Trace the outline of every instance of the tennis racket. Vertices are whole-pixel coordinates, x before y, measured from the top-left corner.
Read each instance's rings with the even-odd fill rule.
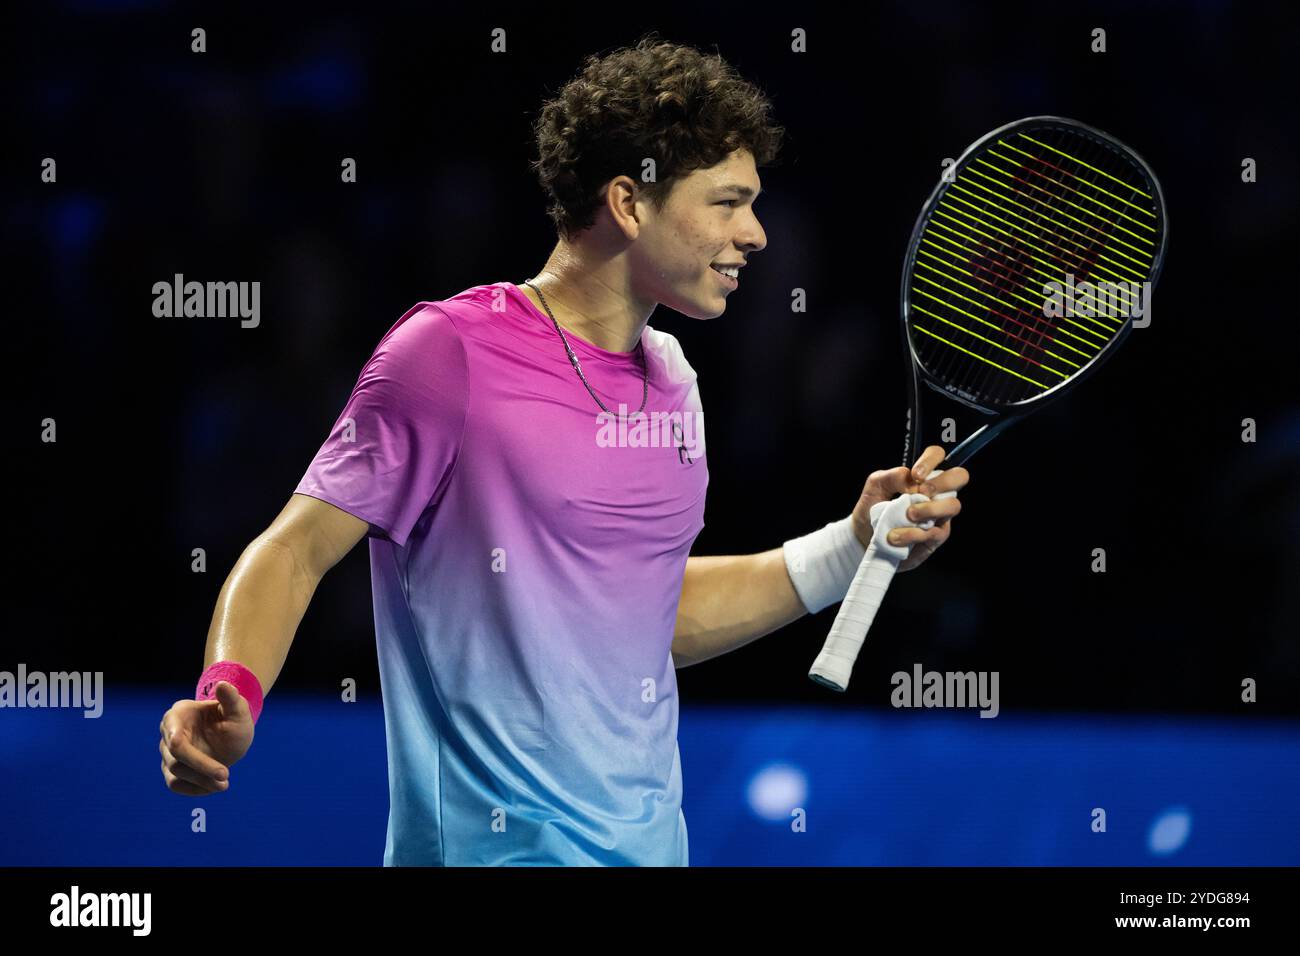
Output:
[[[903,464],[922,448],[921,385],[992,418],[946,454],[944,467],[961,466],[998,434],[1081,383],[1124,343],[1135,321],[1149,322],[1149,298],[1163,265],[1168,229],[1162,190],[1153,172],[1138,155],[1108,134],[1067,118],[1040,116],[1019,120],[988,133],[965,150],[933,191],[916,221],[905,257],[900,297],[902,328],[912,372]],[[887,531],[894,526],[930,528],[932,520],[916,525],[905,518],[906,507],[926,496],[904,495],[872,507],[873,538],[808,677],[837,691],[846,691],[852,668],[892,577],[910,549],[887,544]]]

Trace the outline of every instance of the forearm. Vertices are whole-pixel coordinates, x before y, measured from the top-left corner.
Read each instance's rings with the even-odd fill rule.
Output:
[[[790,579],[782,547],[751,555],[690,557],[687,561],[672,647],[672,655],[677,669],[701,662],[736,649],[797,619],[807,613]]]
[[[285,661],[294,636],[319,581],[318,577],[309,572],[288,545],[264,534],[256,539],[246,548],[221,589],[207,637],[204,666],[223,660],[237,661],[251,670],[259,680],[264,694],[269,693]]]

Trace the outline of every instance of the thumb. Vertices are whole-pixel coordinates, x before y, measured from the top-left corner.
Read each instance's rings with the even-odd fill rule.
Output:
[[[876,471],[870,475],[865,490],[866,494],[877,500],[887,500],[908,490],[911,479],[910,470],[905,466],[899,466],[892,469]]]
[[[221,719],[232,719],[250,716],[250,709],[247,702],[233,685],[224,680],[218,682],[215,691],[218,704],[218,713]]]

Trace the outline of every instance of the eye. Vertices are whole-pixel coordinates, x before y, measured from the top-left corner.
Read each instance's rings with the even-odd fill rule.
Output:
[[[735,203],[739,202],[739,200],[731,199],[721,201],[716,204],[731,205],[733,209]]]

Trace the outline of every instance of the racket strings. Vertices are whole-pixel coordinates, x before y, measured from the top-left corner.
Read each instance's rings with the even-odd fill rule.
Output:
[[[1022,149],[1026,157],[1020,166],[1007,172],[993,188],[984,187],[984,210],[1014,224],[1017,243],[1030,243],[1030,235],[1055,267],[1075,276],[1076,283],[1093,278],[1095,264],[1106,245],[1106,234],[1094,229],[1094,235],[1070,228],[1056,213],[1059,207],[1081,193],[1084,185],[1092,182],[1088,169],[1096,165],[1072,154],[1078,164],[1074,171]],[[1083,321],[1068,320],[1059,325],[1043,314],[1041,290],[1044,280],[1065,278],[1039,269],[1037,299],[1025,294],[1034,287],[1024,284],[1024,291],[1015,290],[1021,299],[1032,304],[1035,321],[1047,328],[1039,337],[1059,338],[1058,329],[1072,325],[1079,331],[1071,333],[1080,341],[1091,343],[1093,354],[1106,345],[1118,327],[1085,316]],[[988,364],[988,349],[982,350],[986,363],[970,372],[965,386],[998,403],[1014,400],[1010,381]],[[1065,380],[1082,366],[1042,347],[1032,378],[1048,388]],[[1033,169],[1057,187],[1050,200],[1021,187]],[[1040,153],[1056,146],[1037,139]],[[1013,146],[1004,140],[998,145]]]
[[[997,179],[988,178],[995,188],[973,183],[981,191],[982,210],[1014,226],[1015,241],[1023,245],[1031,234],[1038,241],[1034,243],[1053,265],[1074,271],[1078,281],[1091,277],[1093,263],[1101,245],[1096,236],[1080,234],[1080,240],[1069,235],[1070,229],[1051,213],[1064,195],[1079,193],[1078,175],[1046,159],[1042,174],[1058,188],[1051,202],[1041,194],[1035,195],[1021,187],[1036,164],[1031,157]],[[1014,288],[1009,291],[1032,304],[1036,328],[1040,323],[1047,328],[1038,335],[1039,360],[1037,369],[1063,380],[1080,366],[1043,347],[1042,338],[1056,339],[1057,325],[1042,313],[1041,302]],[[1008,398],[1005,377],[990,375],[991,366],[985,365],[967,386],[974,386],[996,402]],[[1082,341],[1101,334],[1084,323],[1075,323],[1083,334],[1075,333]],[[1097,350],[1108,341],[1108,337],[1092,343]],[[1044,376],[1035,374],[1036,381]]]
[[[1108,218],[1096,210],[1083,215],[1098,194],[1114,198],[1131,205],[1130,201],[1106,186],[1125,188],[1150,201],[1151,194],[1129,182],[1120,187],[1121,178],[1101,167],[1118,165],[1120,171],[1146,185],[1144,173],[1105,142],[1089,137],[1072,136],[1064,131],[1057,131],[1056,136],[1041,140],[1026,133],[1027,140],[1066,158],[1058,163],[1041,156],[1041,162],[1047,165],[1046,177],[1061,184],[1060,196],[1050,205],[1040,198],[1039,205],[1046,229],[1058,224],[1064,229],[1054,229],[1057,234],[1072,234],[1071,243],[1080,249],[1081,260],[1074,281],[1102,279],[1116,284],[1116,301],[1110,309],[1094,295],[1083,298],[1099,315],[1082,317],[1091,337],[1104,331],[1108,344],[1124,325],[1117,313],[1128,313],[1136,303],[1132,295],[1117,284],[1127,282],[1143,283],[1149,277],[1154,260],[1154,242],[1143,238],[1151,246],[1147,251],[1117,235],[1126,212],[1120,211]],[[1025,168],[1034,168],[1035,162],[1027,159]],[[1065,168],[1072,163],[1077,164],[1073,170]]]
[[[1075,202],[1073,197],[1085,195],[1085,185],[1101,189],[1100,182],[1105,171],[1098,166],[1098,144],[1091,140],[1072,145],[1075,150],[1061,149],[1062,134],[1055,135],[1056,143],[1026,133],[1022,138],[1034,144],[1035,152],[1020,150],[1026,157],[1020,166],[1010,169],[997,191],[989,189],[986,206],[1009,212],[1027,227],[1022,232],[1035,233],[1054,265],[1073,275],[1076,282],[1096,278],[1097,265],[1110,247],[1110,232],[1078,216],[1072,216],[1083,228],[1079,228],[1067,221],[1072,215],[1067,209],[1071,204],[1081,212],[1088,207],[1086,202]],[[1093,341],[1096,350],[1105,345],[1122,324],[1119,320],[1109,325],[1101,318],[1083,317],[1086,321],[1073,323]],[[972,383],[994,401],[1005,401],[1009,397],[1006,377],[990,373],[991,367],[986,365]],[[1045,361],[1038,364],[1063,380],[1079,368],[1078,363],[1062,367],[1062,363]],[[1023,187],[1032,179],[1032,171],[1051,184],[1047,192],[1034,192]],[[1064,154],[1072,163],[1055,162],[1043,155],[1050,150]],[[1042,312],[1041,306],[1035,303],[1035,311],[1049,327],[1055,325]],[[999,145],[1009,149],[1015,145],[1004,140]],[[1016,201],[1024,212],[1019,212],[1010,205]],[[1118,280],[1128,280],[1126,275],[1113,276]],[[1104,333],[1105,338],[1091,339]]]
[[[1123,284],[1149,281],[1163,234],[1150,181],[1140,165],[1110,143],[1068,127],[1037,126],[1008,131],[971,156],[933,207],[915,248],[909,280],[909,326],[916,351],[933,377],[985,402],[1013,404],[1041,394],[1079,372],[1112,341],[1138,301]],[[1046,316],[1044,284],[1065,283],[1069,274],[1075,284],[1085,281],[1115,283],[1111,297],[1094,294],[1078,298],[1097,315]]]

